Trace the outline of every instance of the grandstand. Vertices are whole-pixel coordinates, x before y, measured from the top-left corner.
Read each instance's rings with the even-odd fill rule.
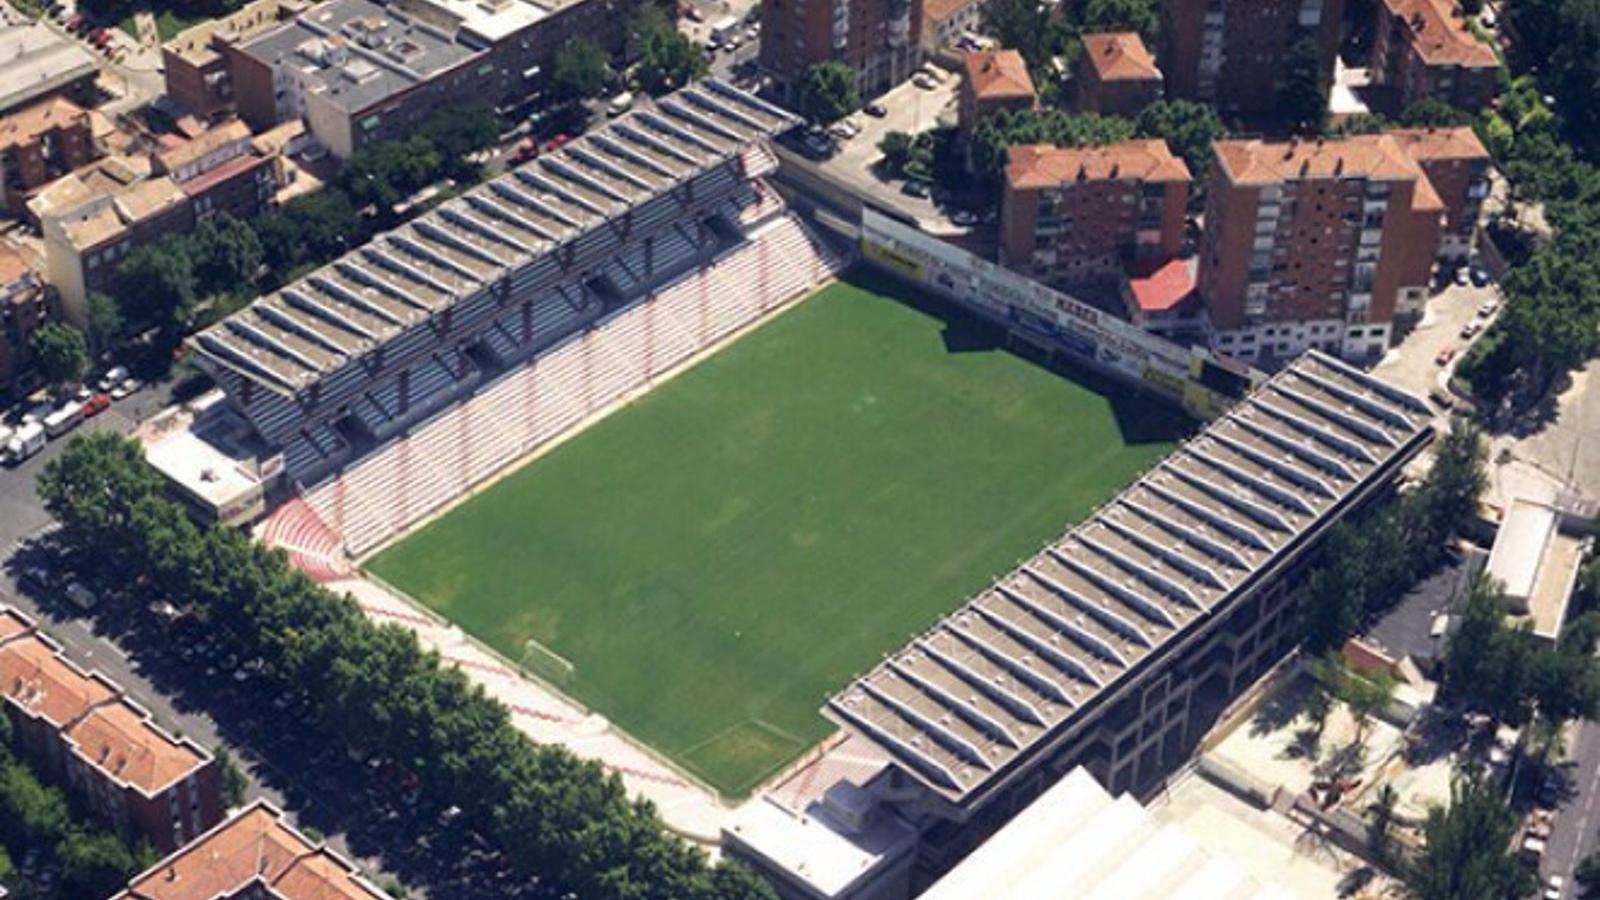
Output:
[[[1184,716],[1167,717],[1167,698],[1149,708],[1136,704],[1108,715],[1108,707],[1205,635],[1216,636],[1218,622],[1232,621],[1225,637],[1240,644],[1266,619],[1278,626],[1293,604],[1259,602],[1264,581],[1281,597],[1289,579],[1271,579],[1320,529],[1393,475],[1429,438],[1433,413],[1426,403],[1321,353],[1307,353],[1092,515],[830,700],[824,714],[877,744],[939,796],[960,806],[973,806],[1008,783],[1027,760],[1048,754],[1087,722],[1112,731],[1096,772],[1116,792],[1139,785],[1142,753],[1161,745]],[[1245,604],[1253,608],[1244,621],[1229,618]],[[1270,632],[1256,644],[1273,645],[1278,635]]]
[[[1325,530],[1393,487],[1402,469],[1432,438],[1435,415],[1426,402],[1314,350],[1271,377],[1110,501],[829,698],[822,712],[843,731],[735,813],[724,831],[724,846],[797,896],[847,900],[906,895],[893,885],[927,884],[984,844],[1005,823],[1076,768],[1114,794],[1151,792],[1178,769],[1240,691],[1278,663],[1297,641],[1298,595]],[[940,896],[972,894],[974,882],[957,878]],[[998,876],[978,865],[972,874],[999,886]],[[1118,881],[1116,897],[1139,892]]]
[[[196,356],[267,445],[279,452],[290,484],[312,485],[378,450],[382,460],[348,475],[311,505],[341,523],[352,484],[370,482],[400,498],[395,508],[369,511],[351,548],[359,552],[507,461],[510,446],[525,450],[664,370],[756,314],[832,272],[838,262],[804,230],[760,179],[777,166],[762,142],[796,123],[788,113],[715,80],[705,80],[645,106],[370,241],[193,337]],[[470,430],[483,443],[445,441],[437,423],[423,436],[416,427],[481,388],[495,399],[451,410],[450,430]],[[507,404],[538,421],[497,423]],[[383,481],[384,465],[398,467],[395,485]],[[738,278],[739,290],[716,290]],[[433,453],[448,442],[448,456]]]

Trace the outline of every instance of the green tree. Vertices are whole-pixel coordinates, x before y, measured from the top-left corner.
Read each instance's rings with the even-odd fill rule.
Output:
[[[878,148],[883,155],[885,168],[892,174],[899,174],[909,159],[913,143],[912,138],[909,134],[899,131],[890,131],[879,141]]]
[[[132,515],[135,502],[161,490],[161,481],[145,462],[138,445],[110,432],[75,436],[61,455],[47,463],[38,487],[46,509],[63,527],[62,535],[70,548],[76,550],[87,560],[101,560],[121,573],[131,573],[137,564],[135,530]]]
[[[107,295],[98,291],[89,291],[86,300],[86,315],[88,330],[87,336],[94,352],[98,354],[107,352],[116,345],[122,334],[124,325],[121,313],[116,303]]]
[[[556,52],[551,64],[550,91],[556,99],[568,102],[601,96],[611,78],[608,59],[604,51],[594,41],[581,37],[568,39]]]
[[[846,64],[835,60],[811,65],[805,72],[801,86],[800,101],[801,112],[814,124],[823,125],[830,124],[860,108],[861,100],[857,90],[854,71]]]
[[[1075,147],[1098,146],[1126,140],[1134,136],[1134,123],[1124,118],[1091,113],[1071,114],[1056,110],[1013,110],[1001,109],[980,121],[974,130],[971,151],[974,171],[981,177],[990,180],[998,178],[1005,164],[1007,147],[1021,144],[1046,144]]]
[[[1190,171],[1195,186],[1204,185],[1210,167],[1214,142],[1227,136],[1227,130],[1214,108],[1210,105],[1186,100],[1161,100],[1146,106],[1136,119],[1135,130],[1139,137],[1163,139],[1175,154],[1183,158]]]
[[[1587,898],[1600,897],[1600,852],[1586,855],[1579,863],[1574,872],[1574,881],[1578,888],[1580,897]]]
[[[129,878],[137,872],[135,857],[120,839],[108,833],[94,833],[75,830],[68,833],[56,847],[56,856],[62,867],[62,888],[66,896],[89,898],[110,896],[126,885]]]
[[[1305,37],[1292,45],[1284,61],[1284,74],[1278,97],[1278,107],[1292,126],[1304,132],[1320,132],[1326,116],[1329,88],[1321,60],[1319,43],[1312,37]]]
[[[1138,32],[1145,43],[1153,47],[1159,43],[1160,33],[1160,14],[1157,3],[1152,0],[1088,0],[1083,9],[1081,24],[1085,32],[1121,31],[1126,30]]]
[[[66,385],[78,382],[87,371],[89,360],[88,345],[82,332],[65,323],[49,323],[34,332],[31,343],[36,367],[41,377],[53,387],[59,389]]]
[[[1016,50],[1024,59],[1032,71],[1048,64],[1051,49],[1049,41],[1054,26],[1048,6],[1035,0],[990,0],[982,8],[982,18],[985,32],[994,36],[1000,46]]]
[[[189,251],[196,280],[196,287],[198,295],[209,295],[242,289],[253,283],[263,258],[262,245],[255,231],[246,223],[225,213],[198,225],[189,238]]]
[[[1366,810],[1368,822],[1368,847],[1373,857],[1380,865],[1387,866],[1393,861],[1394,840],[1392,831],[1399,794],[1391,784],[1386,782],[1378,790]]]
[[[661,95],[682,87],[706,71],[706,63],[700,48],[678,29],[655,6],[645,6],[636,14],[633,29],[640,46],[637,74],[641,85],[651,95]]]
[[[221,798],[226,808],[236,808],[241,806],[245,803],[248,787],[248,780],[227,748],[219,745],[213,753],[218,769]]]
[[[441,159],[444,173],[458,179],[476,176],[477,168],[465,158],[495,146],[506,124],[487,101],[479,100],[447,107],[433,114],[425,124],[421,133]]]
[[[1424,824],[1425,850],[1405,874],[1405,889],[1416,900],[1480,900],[1526,896],[1535,886],[1535,875],[1509,852],[1518,820],[1492,784],[1480,777],[1467,777],[1452,785],[1450,806],[1430,809]]]
[[[1408,105],[1401,113],[1399,119],[1400,124],[1409,127],[1451,127],[1472,125],[1474,121],[1472,114],[1468,113],[1437,97],[1424,97]]]
[[[115,273],[114,294],[123,319],[129,323],[165,325],[185,318],[196,296],[197,280],[192,262],[180,238],[168,238],[136,248],[121,261]]]

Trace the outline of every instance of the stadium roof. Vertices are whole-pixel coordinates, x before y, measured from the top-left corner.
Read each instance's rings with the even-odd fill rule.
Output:
[[[1016,768],[1014,764],[1081,722],[1141,665],[1216,615],[1392,460],[1402,458],[1428,434],[1433,413],[1425,402],[1318,352],[1305,354],[1081,523],[828,701],[824,714],[881,746],[904,768],[954,803],[968,803]]]
[[[193,339],[193,346],[211,361],[279,394],[297,393],[522,266],[555,253],[561,246],[626,216],[632,210],[735,156],[747,145],[785,130],[797,122],[788,112],[710,78],[646,105],[384,234],[202,332]]]

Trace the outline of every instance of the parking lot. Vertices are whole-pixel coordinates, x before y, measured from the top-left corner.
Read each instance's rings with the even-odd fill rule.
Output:
[[[1443,386],[1443,381],[1459,362],[1467,348],[1483,335],[1482,328],[1496,315],[1501,296],[1495,284],[1459,284],[1452,278],[1445,287],[1428,297],[1423,317],[1416,327],[1374,367],[1373,372],[1400,386],[1425,396]],[[1480,315],[1486,304],[1490,304],[1497,311],[1487,316]],[[1476,321],[1478,327],[1469,337],[1463,329]]]
[[[817,158],[820,154],[798,148],[832,179],[884,206],[898,210],[917,219],[924,229],[934,233],[947,233],[963,230],[951,222],[947,213],[956,204],[973,199],[948,196],[941,190],[938,196],[917,196],[907,193],[904,179],[889,177],[881,165],[880,141],[891,132],[914,134],[956,124],[958,75],[940,70],[942,74],[938,81],[925,89],[908,80],[874,101],[874,106],[881,109],[882,116],[873,115],[864,110],[853,114],[844,120],[855,133],[848,137],[833,136],[833,148],[824,160]]]

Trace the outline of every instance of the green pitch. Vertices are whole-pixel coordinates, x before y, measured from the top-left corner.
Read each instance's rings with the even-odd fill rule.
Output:
[[[818,711],[825,697],[1086,514],[1166,453],[1188,425],[1181,414],[1091,379],[1070,380],[997,347],[999,332],[941,304],[922,303],[870,275],[829,287],[371,560],[371,569],[523,665],[550,676],[571,694],[730,796],[744,794],[831,729]],[[568,671],[537,645],[572,663]]]

